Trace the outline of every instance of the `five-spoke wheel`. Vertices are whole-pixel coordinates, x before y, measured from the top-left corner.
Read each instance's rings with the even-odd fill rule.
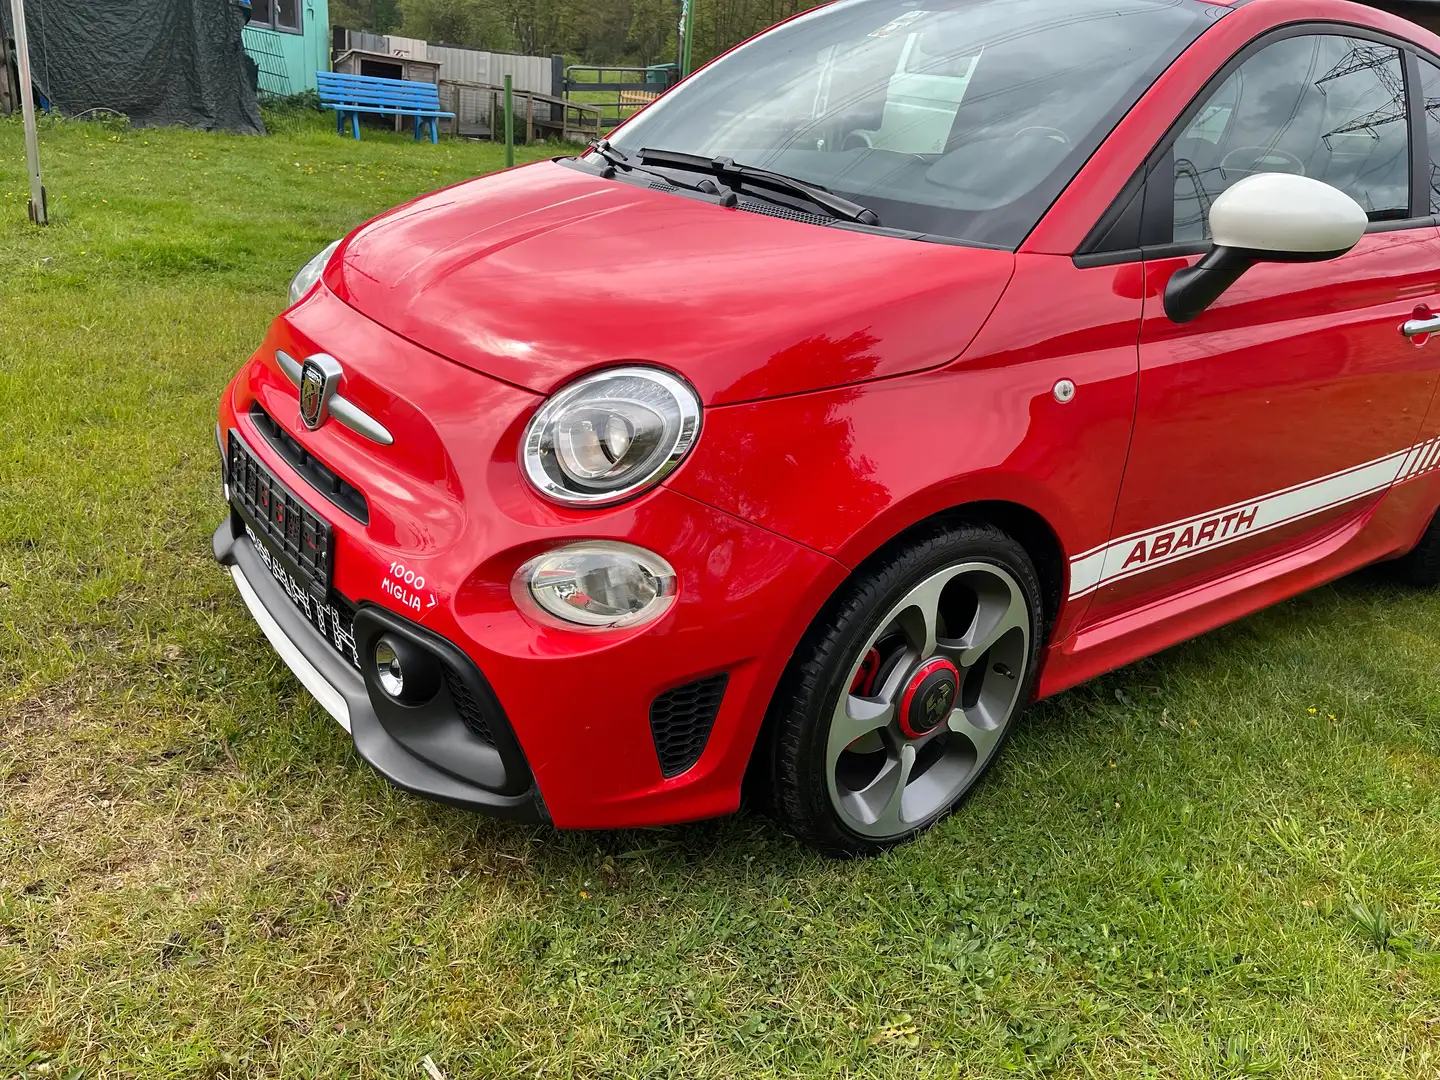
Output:
[[[777,699],[775,774],[777,811],[790,828],[817,846],[848,853],[882,849],[933,823],[959,802],[993,760],[1015,714],[1028,699],[1037,643],[1038,583],[1025,552],[1016,542],[988,525],[966,524],[937,530],[855,579],[823,616],[797,654]]]

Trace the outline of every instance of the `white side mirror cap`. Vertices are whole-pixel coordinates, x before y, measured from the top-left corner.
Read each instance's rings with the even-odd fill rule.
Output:
[[[1234,184],[1215,199],[1210,211],[1210,225],[1214,246],[1243,250],[1259,259],[1273,258],[1279,261],[1319,261],[1346,253],[1358,243],[1368,224],[1367,213],[1355,200],[1337,188],[1314,179],[1287,173],[1265,173],[1249,176]]]

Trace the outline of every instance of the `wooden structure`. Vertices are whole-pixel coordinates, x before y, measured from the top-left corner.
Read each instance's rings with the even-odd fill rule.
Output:
[[[0,27],[0,116],[8,116],[16,109],[18,101],[18,88],[14,82],[13,70],[6,35]]]
[[[333,71],[339,73],[413,82],[439,83],[440,64],[424,58],[394,55],[357,49],[351,49],[337,55],[333,63]]]
[[[599,108],[546,94],[515,88],[512,94],[517,136],[523,133],[525,143],[532,143],[537,139],[558,138],[569,141],[583,142],[592,138],[603,115]],[[503,137],[503,86],[457,80],[443,80],[440,84],[440,100],[446,104],[453,115],[450,132],[458,137],[499,139]]]
[[[456,82],[500,86],[507,74],[511,75],[515,90],[560,95],[559,83],[564,62],[555,56],[544,57],[489,51],[426,41],[394,34],[380,35],[336,26],[332,30],[333,53],[338,57],[353,50],[385,59],[415,58],[439,65],[437,82]]]
[[[317,78],[321,106],[336,110],[337,130],[343,135],[346,119],[350,121],[355,139],[360,140],[360,114],[394,116],[399,120],[408,117],[413,120],[415,140],[419,141],[423,129],[429,133],[432,144],[438,142],[438,120],[453,118],[454,114],[440,109],[438,86],[434,83],[408,81],[339,73],[319,72]]]

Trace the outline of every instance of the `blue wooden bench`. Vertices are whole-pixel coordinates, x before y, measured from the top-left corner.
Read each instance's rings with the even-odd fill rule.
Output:
[[[319,93],[322,107],[336,110],[338,133],[344,134],[346,119],[350,121],[355,140],[360,140],[359,116],[363,113],[378,115],[409,116],[414,118],[414,137],[418,141],[427,127],[432,144],[438,142],[438,118],[453,118],[455,114],[440,109],[438,87],[431,83],[320,71],[317,75]]]

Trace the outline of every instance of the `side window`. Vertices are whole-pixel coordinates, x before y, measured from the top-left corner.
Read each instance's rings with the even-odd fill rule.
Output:
[[[1313,177],[1345,191],[1367,210],[1372,221],[1409,217],[1409,147],[1403,62],[1398,49],[1368,41],[1337,36],[1319,35],[1283,39],[1250,56],[1213,94],[1174,145],[1175,169],[1174,242],[1194,242],[1209,239],[1208,211],[1215,198],[1234,183],[1254,173],[1285,172]]]
[[[1440,67],[1426,60],[1420,59],[1421,91],[1424,101],[1429,152],[1429,204],[1431,214],[1440,214]]]

